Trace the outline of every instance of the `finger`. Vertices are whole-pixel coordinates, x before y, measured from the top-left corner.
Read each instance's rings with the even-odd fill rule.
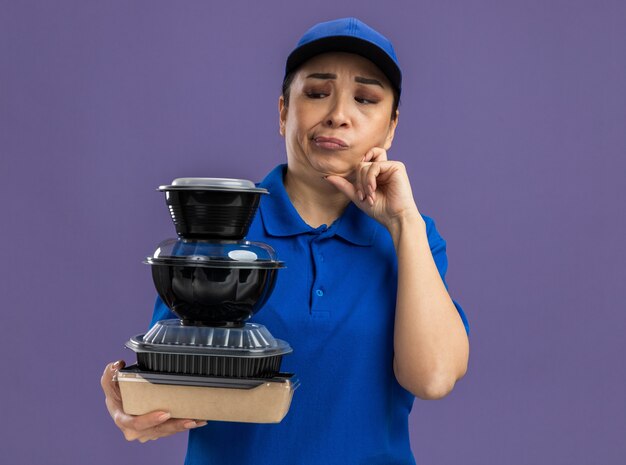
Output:
[[[357,194],[356,189],[353,184],[346,179],[340,176],[334,175],[330,175],[325,178],[327,182],[331,184],[338,190],[346,195],[352,202],[357,202]]]
[[[377,163],[362,163],[359,170],[359,189],[363,192],[362,201],[366,201],[371,204],[372,204],[371,200],[375,189],[375,185],[372,185],[369,179],[369,173]]]
[[[107,398],[111,398],[116,400],[121,401],[121,397],[118,384],[114,380],[117,371],[125,366],[125,362],[122,360],[116,361],[118,362],[108,364],[105,369],[101,378],[101,386]]]
[[[363,162],[370,162],[387,161],[387,154],[386,150],[380,147],[374,147],[367,152],[364,157]]]
[[[205,426],[209,423],[207,421],[199,420],[193,420],[189,421],[187,419],[183,425],[185,429],[191,429]]]
[[[205,426],[208,422],[199,420],[179,419],[171,419],[166,422],[144,431],[140,432],[134,432],[130,431],[124,434],[129,439],[137,439],[141,442],[145,442],[149,440],[154,440],[199,427]]]
[[[151,414],[144,415],[136,417],[129,416],[122,413],[116,419],[116,423],[123,433],[126,440],[131,441],[137,440],[143,443],[152,440],[172,435],[181,432],[204,426],[208,423],[202,420],[178,419],[170,419],[149,428],[139,429],[133,421],[126,421],[129,419],[137,419]],[[120,418],[121,417],[126,417],[126,419]]]
[[[376,200],[377,178],[381,171],[381,163],[374,163],[369,166],[365,176],[365,182],[367,186],[368,190],[369,198],[370,205],[373,205]]]
[[[352,179],[350,179],[352,185],[354,190],[354,198],[351,198],[352,201],[356,203],[362,201],[363,197],[362,187],[360,181],[361,177],[360,173],[362,164],[358,165],[352,172]]]
[[[124,413],[118,413],[116,420],[116,422],[120,427],[137,431],[146,431],[154,428],[163,425],[171,419],[171,413],[164,411],[156,411],[141,415],[128,415]],[[169,425],[164,428],[168,429]]]
[[[162,424],[155,427],[154,430],[162,436],[169,435],[179,432],[196,428],[206,426],[207,422],[202,420],[178,419],[170,419]]]
[[[188,430],[198,428],[206,425],[207,421],[184,419],[171,419],[161,424],[156,426],[146,433],[154,439],[167,436]]]

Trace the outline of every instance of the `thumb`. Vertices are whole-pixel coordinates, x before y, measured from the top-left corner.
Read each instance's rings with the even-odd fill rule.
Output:
[[[351,183],[346,179],[340,176],[334,175],[330,175],[325,177],[326,181],[333,185],[335,188],[347,196],[351,201],[356,202],[357,200],[356,190],[352,183]]]

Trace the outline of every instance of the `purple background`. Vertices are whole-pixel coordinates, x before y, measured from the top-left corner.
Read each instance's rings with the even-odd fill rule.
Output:
[[[442,401],[416,401],[410,420],[412,444],[418,464],[623,464],[626,453],[625,349],[626,317],[624,309],[626,130],[626,5],[623,1],[467,1],[345,2],[339,7],[332,1],[298,4],[291,2],[19,1],[1,3],[0,26],[1,285],[3,318],[0,348],[6,364],[2,376],[0,451],[2,464],[183,463],[185,435],[144,444],[126,442],[107,414],[98,380],[105,363],[119,358],[134,359],[122,343],[148,326],[154,295],[149,269],[140,261],[174,231],[157,186],[179,176],[219,176],[258,179],[286,157],[278,129],[277,101],[285,58],[303,31],[319,20],[355,15],[387,34],[393,40],[405,74],[400,124],[390,156],[407,164],[419,210],[433,217],[448,244],[450,293],[465,307],[472,326],[470,371]]]

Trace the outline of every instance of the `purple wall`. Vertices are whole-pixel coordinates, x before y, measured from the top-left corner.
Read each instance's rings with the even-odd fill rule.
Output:
[[[277,124],[277,102],[284,60],[302,32],[316,21],[353,14],[383,31],[394,41],[405,75],[400,124],[391,156],[407,163],[419,210],[434,217],[449,246],[451,294],[464,305],[472,325],[470,370],[450,396],[438,402],[416,400],[411,418],[412,444],[419,465],[623,464],[626,453],[625,347],[626,319],[624,308],[626,129],[626,4],[622,1],[413,2],[321,2],[305,7],[275,0],[259,2],[43,1],[2,2],[0,13],[0,103],[1,275],[3,319],[0,347],[6,364],[2,378],[0,450],[4,464],[44,464],[183,463],[185,436],[144,444],[126,443],[106,412],[98,380],[106,361],[134,357],[122,344],[148,325],[154,293],[148,268],[140,262],[160,241],[175,234],[157,186],[179,176],[243,177],[258,180],[285,156]]]

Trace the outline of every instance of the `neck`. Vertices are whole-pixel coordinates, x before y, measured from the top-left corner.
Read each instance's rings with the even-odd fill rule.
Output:
[[[284,180],[285,189],[290,199],[296,210],[304,221],[311,227],[316,228],[324,224],[330,226],[344,211],[350,201],[344,194],[338,191],[322,177],[312,179],[309,177],[301,176],[289,167],[288,168]]]

